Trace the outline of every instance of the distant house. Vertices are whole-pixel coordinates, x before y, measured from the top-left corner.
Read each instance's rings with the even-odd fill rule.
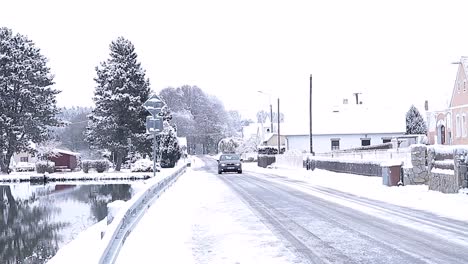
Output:
[[[12,161],[14,164],[15,165],[21,162],[30,163],[34,163],[37,161],[37,157],[29,153],[25,152],[21,152],[13,155],[12,160]]]
[[[468,57],[461,57],[458,68],[453,89],[449,103],[446,109],[442,109],[437,111],[428,111],[428,107],[426,107],[426,111],[428,126],[428,139],[430,144],[457,145],[464,144],[468,144],[468,82]]]
[[[277,149],[278,143],[278,134],[276,133],[269,133],[265,135],[265,137],[261,143],[262,146],[269,146],[276,147]],[[286,138],[284,135],[280,135],[280,138],[281,146],[285,146],[286,144]]]
[[[60,149],[56,149],[57,156],[55,157],[49,158],[49,160],[55,163],[56,168],[64,170],[73,170],[77,167],[79,159],[80,154],[66,150]],[[38,158],[34,154],[23,152],[14,154],[12,159],[14,164],[11,165],[15,166],[21,162],[33,164],[37,162]]]
[[[60,149],[56,149],[57,155],[57,156],[49,158],[49,160],[55,163],[55,166],[57,170],[73,170],[77,168],[78,163],[80,154],[78,153]]]
[[[391,142],[392,138],[404,135],[406,131],[406,126],[404,113],[392,109],[369,107],[361,103],[357,104],[348,104],[346,100],[342,105],[334,108],[329,111],[322,111],[313,116],[313,152],[320,153],[379,144]],[[286,123],[282,125],[281,134],[286,137],[286,150],[298,150],[304,152],[310,152],[310,129],[308,119],[301,123],[290,124]]]

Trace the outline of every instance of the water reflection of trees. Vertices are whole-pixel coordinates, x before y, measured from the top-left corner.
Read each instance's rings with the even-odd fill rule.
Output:
[[[10,186],[0,186],[1,201],[0,206],[0,259],[2,263],[43,263],[56,254],[61,237],[59,231],[65,227],[65,223],[51,221],[52,215],[58,213],[59,209],[52,204],[46,204],[38,203],[35,194],[26,200],[13,197]]]
[[[108,185],[84,185],[80,187],[77,191],[73,193],[73,198],[79,201],[84,202],[90,204],[90,208],[91,214],[96,221],[100,221],[107,216],[107,203],[117,200],[122,200],[126,201],[131,199],[131,184],[110,184]]]
[[[4,264],[17,263],[44,263],[56,254],[63,240],[60,232],[70,224],[68,223],[58,222],[54,216],[60,212],[60,208],[55,205],[54,201],[71,199],[90,205],[90,215],[96,222],[104,219],[107,215],[107,203],[117,200],[129,200],[131,197],[131,184],[111,184],[109,185],[81,185],[65,194],[69,189],[59,190],[56,185],[54,190],[49,188],[34,191],[28,199],[15,198],[12,193],[10,186],[0,186],[0,263]],[[52,199],[42,199],[49,196]]]

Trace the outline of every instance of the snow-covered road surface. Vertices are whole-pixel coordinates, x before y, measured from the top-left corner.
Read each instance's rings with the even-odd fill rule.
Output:
[[[230,174],[216,175],[216,162],[206,157],[203,170],[185,174],[170,191],[155,203],[128,239],[120,254],[118,263],[468,263],[468,226],[466,222],[447,219],[425,212],[386,203],[311,184],[303,181],[244,169],[244,174]]]
[[[195,169],[182,175],[175,185],[159,198],[147,212],[140,222],[127,239],[119,255],[117,263],[179,263],[183,264],[198,263],[301,263],[300,259],[281,242],[281,238],[276,237],[242,201],[233,191],[221,181],[215,173]],[[203,164],[200,160],[193,162],[195,166]]]

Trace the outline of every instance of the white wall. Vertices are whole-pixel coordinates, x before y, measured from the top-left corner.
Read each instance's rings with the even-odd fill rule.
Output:
[[[313,149],[315,153],[331,152],[331,138],[340,138],[340,149],[347,149],[352,148],[361,147],[361,138],[371,138],[371,145],[381,144],[383,143],[382,138],[390,138],[396,136],[401,136],[404,134],[398,133],[388,133],[384,134],[364,134],[342,135],[313,135]],[[309,152],[310,148],[309,143],[310,145],[309,136],[307,135],[301,135],[297,136],[287,136],[287,150],[297,150]]]

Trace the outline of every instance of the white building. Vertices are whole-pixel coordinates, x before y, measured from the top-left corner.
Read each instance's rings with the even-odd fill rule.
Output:
[[[313,150],[317,153],[329,152],[335,150],[354,148],[363,146],[374,145],[390,142],[392,138],[404,135],[406,131],[406,126],[405,113],[389,108],[371,108],[365,105],[345,104],[328,111],[323,111],[319,113],[315,113],[313,117]],[[286,123],[282,125],[281,132],[286,138],[286,146],[287,150],[299,150],[305,152],[310,152],[309,121],[308,116],[304,116],[304,122],[291,124]]]

